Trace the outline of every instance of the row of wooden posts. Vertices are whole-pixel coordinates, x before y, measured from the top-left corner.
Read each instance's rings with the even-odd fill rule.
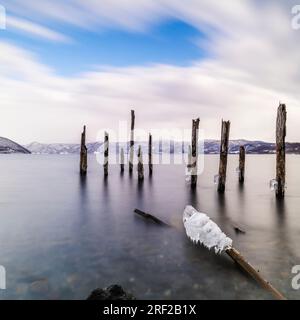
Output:
[[[80,175],[87,175],[87,158],[86,135],[86,126],[84,126],[83,131],[81,135],[80,160]],[[129,174],[133,174],[134,144],[134,136],[135,118],[135,114],[134,110],[131,110],[131,123],[130,140],[129,144],[130,148],[129,153]],[[105,132],[104,137],[104,162],[103,166],[104,170],[104,176],[108,177],[108,169],[109,147],[109,136],[107,132]],[[144,180],[144,174],[143,155],[141,146],[139,145],[137,154],[138,160],[137,170],[138,172],[138,180]],[[148,159],[149,173],[151,176],[153,171],[152,154],[152,136],[150,132],[149,136],[148,147]],[[121,147],[120,154],[120,169],[123,174],[125,167],[124,163],[125,163],[124,149]]]
[[[276,169],[275,192],[277,198],[283,198],[285,191],[285,147],[286,125],[286,105],[280,103],[277,111],[276,130]],[[219,171],[217,182],[217,189],[219,193],[225,193],[227,162],[229,144],[230,121],[222,121],[221,132]],[[188,166],[191,172],[191,187],[196,189],[197,182],[198,137],[200,118],[192,119],[192,134],[191,147],[189,147],[189,162]],[[81,136],[80,163],[80,173],[84,176],[87,172],[87,158],[86,135],[86,127],[84,126]],[[131,122],[129,160],[129,173],[133,174],[134,142],[135,112],[131,109]],[[245,147],[241,144],[239,151],[239,182],[244,184],[245,170],[245,158],[246,152]],[[104,142],[104,175],[108,177],[109,136],[105,131]],[[141,146],[139,145],[137,154],[138,160],[137,168],[139,180],[144,180],[144,174],[143,155]],[[152,135],[149,133],[148,150],[148,158],[149,174],[151,175],[153,171],[152,156]],[[121,147],[120,156],[120,170],[124,173],[124,149]]]

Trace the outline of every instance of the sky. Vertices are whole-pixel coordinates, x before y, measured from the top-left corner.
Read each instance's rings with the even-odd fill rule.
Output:
[[[297,18],[292,10],[297,1],[264,0],[229,0],[225,1],[209,0],[61,0],[0,0],[0,8],[6,8],[6,27],[0,30],[0,135],[24,144],[36,141],[46,143],[60,142],[78,143],[83,124],[87,125],[87,141],[96,141],[98,131],[104,128],[117,129],[120,121],[130,121],[130,109],[136,110],[136,127],[149,131],[159,129],[189,129],[193,118],[200,117],[200,125],[206,139],[219,138],[222,119],[231,121],[230,139],[243,139],[275,141],[276,110],[280,102],[287,104],[287,141],[300,141],[300,28],[292,28],[292,20]]]

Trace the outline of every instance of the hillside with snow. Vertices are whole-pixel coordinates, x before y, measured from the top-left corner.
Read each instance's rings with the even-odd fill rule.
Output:
[[[25,146],[32,154],[79,154],[80,150],[80,144],[68,144],[60,143],[46,144],[35,142]],[[276,144],[262,141],[236,140],[231,140],[229,143],[229,154],[238,154],[240,145],[244,145],[248,154],[274,154],[276,149]],[[173,142],[175,141],[168,142],[164,141],[160,143],[157,141],[153,143],[153,153],[165,153],[178,154],[183,152],[188,153],[188,143],[183,144],[180,142]],[[204,146],[200,146],[200,152],[204,152],[206,154],[219,154],[220,142],[217,140],[205,140]],[[300,143],[286,143],[286,152],[290,154],[300,154]],[[88,153],[102,152],[102,142],[96,142],[92,143],[87,143]],[[135,147],[141,145],[144,154],[148,152],[148,142],[136,142]],[[122,145],[110,143],[110,153],[113,153],[119,149]],[[128,153],[128,144],[123,144],[125,153]]]
[[[17,153],[30,154],[31,152],[26,148],[9,139],[2,137],[0,137],[0,154],[10,154]]]

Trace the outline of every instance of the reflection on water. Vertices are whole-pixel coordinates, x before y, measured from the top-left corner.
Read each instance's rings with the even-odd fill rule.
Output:
[[[103,178],[103,168],[90,156],[88,176],[78,175],[78,156],[1,155],[0,210],[0,264],[7,268],[7,290],[0,291],[1,299],[84,299],[95,287],[104,287],[114,283],[120,284],[140,298],[151,299],[265,299],[271,297],[247,276],[225,255],[216,255],[211,251],[192,244],[183,233],[182,214],[185,204],[191,204],[199,210],[208,214],[233,240],[234,246],[254,265],[259,268],[265,277],[290,298],[299,298],[300,294],[291,288],[291,266],[300,263],[300,217],[299,213],[300,197],[298,168],[300,163],[300,156],[287,156],[288,187],[285,200],[277,201],[267,184],[274,175],[274,156],[248,156],[245,181],[244,185],[239,184],[235,170],[238,159],[235,155],[229,157],[226,193],[222,195],[218,194],[212,178],[218,167],[218,156],[205,156],[205,171],[198,179],[197,190],[192,190],[185,180],[185,168],[181,166],[154,166],[153,176],[149,176],[145,166],[145,180],[139,184],[136,173],[129,177],[127,166],[122,174],[117,166],[110,166],[108,179]],[[133,214],[135,208],[150,212],[176,228],[161,228]],[[241,226],[246,234],[235,233],[233,225]]]

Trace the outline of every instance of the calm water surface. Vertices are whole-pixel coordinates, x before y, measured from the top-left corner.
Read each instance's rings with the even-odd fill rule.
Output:
[[[102,169],[93,155],[89,156],[89,172],[85,179],[80,178],[78,171],[78,156],[68,155],[0,155],[0,264],[7,269],[7,290],[0,290],[0,299],[85,299],[93,289],[118,283],[141,299],[267,299],[271,296],[260,288],[225,255],[216,255],[211,251],[191,244],[182,231],[182,213],[186,204],[191,204],[214,219],[233,240],[235,246],[250,262],[261,270],[262,274],[290,299],[300,299],[300,292],[291,288],[291,267],[300,263],[300,156],[287,155],[287,192],[284,202],[277,202],[269,187],[269,180],[274,178],[275,159],[273,155],[246,156],[246,178],[244,187],[239,186],[235,169],[238,164],[237,156],[229,156],[227,188],[224,196],[218,196],[213,180],[218,168],[218,156],[205,156],[205,170],[199,178],[196,192],[192,193],[185,179],[184,166],[169,165],[155,166],[152,178],[146,174],[144,183],[139,185],[135,175],[130,178],[127,171],[121,176],[117,166],[110,167],[109,179],[104,180]],[[178,228],[164,228],[148,223],[133,214],[134,207],[153,213],[172,224]],[[247,234],[235,234],[232,224],[239,224]]]

